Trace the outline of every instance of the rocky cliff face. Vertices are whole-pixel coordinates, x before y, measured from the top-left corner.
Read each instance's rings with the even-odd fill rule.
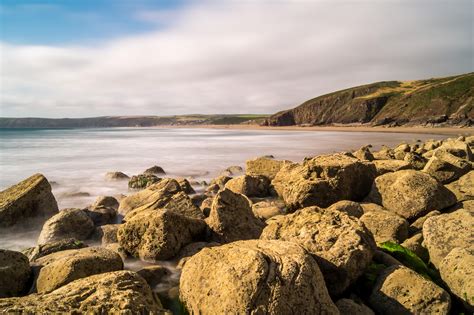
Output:
[[[382,82],[351,88],[317,97],[307,101],[295,108],[277,113],[266,119],[262,124],[269,126],[312,125],[343,124],[368,123],[374,125],[435,124],[474,125],[474,73],[456,76],[444,78],[415,81],[394,81]]]

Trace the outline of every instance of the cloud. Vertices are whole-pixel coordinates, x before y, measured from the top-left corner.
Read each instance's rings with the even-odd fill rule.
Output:
[[[160,24],[156,31],[109,41],[97,46],[36,46],[1,44],[0,116],[79,117],[105,115],[139,115],[146,114],[163,115],[193,113],[270,113],[297,105],[307,99],[335,90],[380,80],[413,79],[454,74],[473,71],[472,1],[382,1],[323,1],[319,2],[291,1],[262,1],[244,1],[194,2],[175,11],[147,11],[131,12],[135,17]]]

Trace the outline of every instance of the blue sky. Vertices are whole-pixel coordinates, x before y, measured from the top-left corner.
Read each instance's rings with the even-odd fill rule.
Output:
[[[14,0],[0,0],[0,117],[82,117],[112,115],[167,115],[197,113],[272,113],[292,107],[319,95],[354,86],[385,80],[413,80],[473,72],[474,45],[473,40],[474,0],[189,0],[185,1],[117,0],[24,1]]]
[[[175,10],[186,5],[185,0],[161,0],[157,1],[147,0],[130,1],[124,0],[80,0],[58,1],[40,1],[2,0],[0,8],[1,36],[2,41],[18,44],[70,44],[84,42],[96,42],[101,40],[114,38],[125,35],[130,35],[149,31],[166,24],[157,20],[152,23],[140,17],[140,13],[152,10]]]

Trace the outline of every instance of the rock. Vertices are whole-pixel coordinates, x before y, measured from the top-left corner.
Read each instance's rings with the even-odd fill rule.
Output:
[[[411,167],[409,167],[417,170],[420,170],[424,168],[427,162],[427,161],[425,158],[418,154],[413,152],[409,152],[408,154],[407,152],[404,158],[404,161],[409,163]]]
[[[0,249],[0,298],[19,296],[26,292],[28,290],[27,286],[30,278],[31,272],[28,258],[23,254],[19,252],[4,249]]]
[[[223,189],[225,185],[231,178],[232,177],[226,176],[220,176],[218,177],[213,179],[209,184],[208,188],[206,189],[206,193],[209,194],[213,194],[217,193],[220,189]]]
[[[140,174],[138,175],[132,176],[128,183],[128,187],[132,189],[143,189],[148,187],[162,180],[158,177],[152,174]]]
[[[228,167],[223,171],[219,174],[222,176],[232,176],[242,174],[244,170],[243,169],[241,166],[232,166]]]
[[[119,203],[116,198],[115,198],[111,196],[98,196],[91,208],[101,207],[100,206],[112,208],[118,211]]]
[[[202,207],[201,206],[204,200],[208,198],[208,196],[204,194],[196,194],[192,196],[189,197],[194,205],[198,207]]]
[[[430,212],[424,216],[419,218],[412,223],[409,228],[409,235],[412,236],[421,232],[423,227],[424,222],[430,217],[435,216],[441,214],[441,212],[440,212],[436,210]]]
[[[420,171],[410,170],[403,170],[392,173],[388,173],[378,177],[375,180],[370,193],[366,200],[370,202],[376,203],[408,220],[414,220],[433,210],[441,210],[450,206],[456,203],[456,199],[453,193],[452,193],[429,175]]]
[[[472,152],[469,146],[465,142],[452,139],[448,139],[444,141],[443,142],[441,146],[439,146],[438,150],[442,149],[462,159],[464,159],[468,161],[473,161],[473,157]]]
[[[105,174],[106,181],[107,180],[111,181],[122,180],[128,180],[129,178],[129,176],[123,173],[118,171],[113,171],[115,172],[109,172]]]
[[[369,299],[371,307],[377,312],[381,314],[393,315],[406,314],[448,314],[451,306],[451,300],[449,294],[435,284],[408,268],[400,266],[390,266],[378,278]]]
[[[338,310],[329,297],[323,278],[316,262],[299,246],[291,242],[275,241],[249,240],[239,241],[218,247],[206,248],[188,260],[183,269],[180,284],[180,298],[190,313],[196,314],[338,314]]]
[[[155,165],[147,169],[142,173],[144,174],[161,175],[166,175],[166,174],[162,167],[158,166]]]
[[[106,224],[108,225],[104,225],[97,227],[94,233],[95,237],[94,238],[100,241],[102,245],[105,245],[118,242],[117,236],[117,232],[120,226],[120,224]]]
[[[264,197],[269,195],[269,187],[270,183],[269,179],[263,176],[255,176],[243,175],[232,179],[227,182],[224,187],[236,193],[245,195],[248,197]]]
[[[314,256],[324,276],[330,293],[335,296],[340,294],[362,274],[370,263],[376,246],[371,234],[359,220],[339,211],[323,209],[316,207],[308,207],[288,215],[275,217],[268,221],[268,226],[262,231],[261,239],[275,239],[298,243]]]
[[[9,227],[19,223],[24,223],[27,218],[37,218],[41,220],[41,224],[48,217],[57,213],[58,209],[57,203],[51,191],[51,187],[46,178],[40,174],[36,174],[0,192],[0,227]]]
[[[264,176],[271,180],[275,177],[278,172],[283,166],[287,164],[291,164],[293,162],[285,160],[283,161],[276,160],[272,158],[260,157],[255,159],[246,161],[246,174],[252,176]]]
[[[377,177],[390,172],[395,172],[401,170],[407,169],[411,169],[412,167],[410,163],[406,161],[394,160],[374,160],[373,162],[376,168]]]
[[[433,150],[437,148],[441,145],[441,141],[437,140],[429,139],[431,140],[428,140],[424,143],[423,148],[428,151]]]
[[[187,245],[183,248],[180,251],[177,256],[179,260],[178,263],[177,267],[178,269],[182,269],[186,263],[189,259],[189,258],[193,256],[202,250],[202,249],[210,247],[218,246],[222,245],[220,243],[212,242],[195,242]]]
[[[354,217],[359,218],[364,214],[364,210],[363,209],[359,203],[347,200],[342,200],[332,204],[329,208],[328,206],[328,210],[335,211],[340,211]]]
[[[470,312],[474,312],[474,273],[473,269],[474,263],[474,248],[471,247],[470,249],[454,248],[442,261],[439,267],[441,277],[448,286],[451,292],[459,298]]]
[[[364,146],[358,150],[354,152],[353,153],[354,156],[359,159],[365,161],[373,161],[374,159],[374,157],[369,148],[370,147]]]
[[[79,240],[85,240],[92,234],[95,228],[93,221],[82,209],[64,209],[46,221],[42,229],[38,239],[38,244],[43,244],[61,240],[71,238]]]
[[[386,160],[395,159],[394,150],[391,149],[385,146],[382,146],[381,150],[378,151],[373,153],[374,158],[377,160]]]
[[[429,253],[431,263],[438,268],[441,262],[453,249],[457,247],[467,249],[474,245],[474,232],[473,228],[474,224],[474,211],[469,211],[465,209],[461,209],[451,213],[434,216],[427,219],[423,225],[423,230],[424,244]]]
[[[226,243],[239,240],[258,239],[264,226],[264,224],[257,218],[253,214],[249,200],[243,195],[235,193],[226,188],[217,194],[213,201],[209,217],[205,219],[207,224],[212,232],[212,239],[220,243]]]
[[[444,150],[437,149],[424,168],[423,171],[430,175],[440,182],[446,184],[451,182],[459,178],[471,170],[471,163],[465,160],[455,156],[448,152]]]
[[[105,248],[112,251],[116,253],[121,257],[123,261],[127,259],[129,256],[126,250],[118,243],[110,243],[105,245]]]
[[[405,248],[410,250],[413,252],[425,262],[429,261],[429,255],[427,250],[423,245],[423,237],[422,233],[418,233],[405,240],[401,245]]]
[[[61,251],[47,255],[36,260],[37,264],[42,266],[36,281],[37,289],[38,293],[50,292],[75,280],[87,277],[96,274],[104,273],[123,269],[123,263],[121,257],[116,253],[110,250],[100,247],[87,247],[85,248]]]
[[[6,313],[45,314],[56,314],[60,313],[79,314],[85,313],[92,314],[165,314],[165,311],[158,300],[153,297],[153,293],[144,279],[134,272],[128,271],[116,271],[92,276],[82,279],[74,281],[50,293],[37,294],[33,294],[20,298],[0,299],[0,309]]]
[[[33,248],[33,249],[28,257],[30,261],[34,262],[36,260],[47,255],[61,251],[73,249],[78,249],[87,247],[87,245],[82,242],[72,238],[67,238],[69,239],[64,239],[57,241],[39,245]]]
[[[364,224],[373,235],[377,244],[379,244],[388,241],[399,243],[403,242],[408,236],[408,231],[409,225],[407,221],[403,218],[391,212],[387,211],[370,211],[361,216],[360,221],[364,223]]]
[[[129,253],[134,257],[138,257],[144,260],[164,260],[172,258],[177,255],[181,248],[195,240],[199,240],[204,233],[206,226],[203,220],[190,218],[179,214],[169,210],[146,210],[137,214],[125,223],[121,225],[118,230],[117,235],[120,245]]]
[[[166,277],[170,275],[171,275],[171,271],[165,267],[163,266],[157,265],[153,265],[155,266],[148,266],[143,268],[136,272],[142,277],[143,277],[150,286],[150,287],[154,287],[160,283]]]
[[[192,187],[188,180],[184,178],[178,178],[177,180],[182,190],[183,191],[187,194],[194,194],[196,193],[194,189]]]
[[[258,218],[262,220],[266,220],[277,215],[286,214],[286,208],[285,204],[281,199],[275,198],[269,198],[267,199],[261,199],[252,203],[252,211],[254,215]]]
[[[201,204],[200,209],[206,218],[209,216],[213,200],[214,200],[214,197],[207,197]]]
[[[336,305],[339,310],[340,314],[361,315],[375,315],[375,313],[368,307],[362,303],[357,303],[354,301],[350,299],[344,299],[337,300]]]
[[[407,153],[409,153],[411,150],[410,146],[408,144],[404,143],[401,144],[394,148],[393,152],[395,159],[400,160],[404,160],[405,157]]]
[[[451,183],[446,186],[450,191],[454,193],[458,201],[474,200],[474,171],[471,171],[464,175],[456,181]]]
[[[100,206],[94,206],[96,207],[91,207],[83,210],[91,219],[96,226],[104,225],[114,223],[116,220],[117,215],[117,211],[113,208],[112,207]]]
[[[301,164],[292,164],[283,166],[272,182],[272,184],[280,197],[281,196],[290,210],[295,210],[299,208],[316,205],[322,207],[326,207],[340,200],[361,200],[370,191],[370,187],[375,177],[375,166],[371,163],[365,162],[340,154],[322,155],[306,161]]]
[[[359,203],[361,207],[362,208],[364,213],[366,213],[372,211],[386,211],[388,210],[379,205],[374,203],[362,202],[363,203]]]

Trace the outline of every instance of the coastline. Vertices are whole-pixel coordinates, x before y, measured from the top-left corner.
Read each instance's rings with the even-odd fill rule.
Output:
[[[454,136],[469,135],[474,135],[474,127],[380,127],[358,126],[310,126],[306,127],[298,126],[283,126],[279,127],[254,125],[235,124],[231,125],[165,125],[155,126],[151,128],[176,128],[189,129],[193,128],[198,129],[215,129],[252,130],[271,130],[294,131],[327,131],[350,132],[368,132],[391,133],[403,133],[426,134]]]

